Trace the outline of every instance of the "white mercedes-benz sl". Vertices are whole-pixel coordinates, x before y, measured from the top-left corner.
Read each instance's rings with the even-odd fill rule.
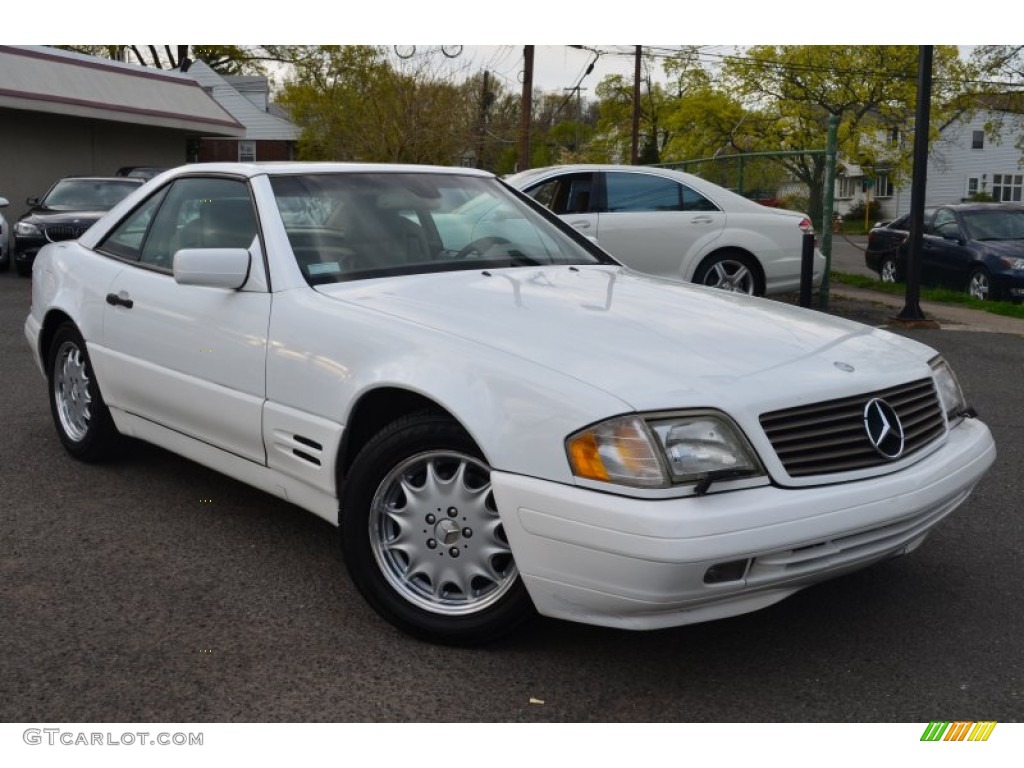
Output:
[[[445,643],[481,643],[512,630],[533,614],[633,629],[667,627],[735,615],[767,606],[808,585],[910,551],[968,495],[996,457],[990,432],[968,407],[951,368],[934,350],[894,334],[771,301],[634,273],[533,201],[485,172],[455,168],[293,163],[189,165],[164,173],[126,198],[78,240],[47,245],[34,264],[32,307],[24,328],[46,382],[58,436],[71,455],[86,462],[111,457],[124,436],[149,441],[294,503],[338,525],[345,562],[359,590],[384,618],[418,637]]]

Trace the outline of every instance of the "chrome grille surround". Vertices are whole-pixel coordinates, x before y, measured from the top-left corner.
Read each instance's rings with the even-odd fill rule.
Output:
[[[902,457],[908,456],[924,448],[945,433],[946,423],[932,379],[927,378],[882,390],[762,414],[758,420],[789,477],[805,477],[840,473],[881,466],[891,462],[872,447],[864,425],[865,406],[874,399],[882,399],[896,411],[905,433],[905,444]]]

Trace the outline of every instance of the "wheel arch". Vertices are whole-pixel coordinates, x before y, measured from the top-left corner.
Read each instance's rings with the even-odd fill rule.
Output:
[[[418,411],[430,411],[449,418],[469,434],[469,430],[449,410],[433,399],[414,391],[398,387],[386,386],[370,390],[362,394],[354,404],[349,414],[339,448],[336,469],[336,475],[339,488],[351,465],[361,449],[370,439],[388,424],[402,417]]]
[[[52,340],[58,328],[66,322],[69,322],[77,328],[77,325],[71,317],[61,309],[51,309],[47,313],[43,321],[39,336],[39,355],[45,369],[50,356]],[[50,373],[47,369],[47,377]]]

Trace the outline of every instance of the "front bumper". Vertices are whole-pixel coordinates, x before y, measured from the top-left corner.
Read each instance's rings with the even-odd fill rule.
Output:
[[[995,445],[986,425],[969,418],[950,431],[943,446],[912,466],[886,477],[796,490],[770,486],[668,500],[634,499],[502,472],[491,473],[495,498],[520,573],[538,611],[544,615],[599,625],[636,629],[668,627],[733,616],[765,607],[810,584],[913,550],[939,521],[962,503],[996,457]],[[705,583],[710,567],[746,560],[740,575],[729,582]]]
[[[994,286],[999,293],[1005,297],[1013,299],[1020,299],[1024,298],[1024,272],[1015,270],[1011,272],[996,273],[992,276]]]

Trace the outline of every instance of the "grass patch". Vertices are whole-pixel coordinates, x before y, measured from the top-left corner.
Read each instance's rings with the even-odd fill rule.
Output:
[[[922,287],[920,291],[921,300],[937,303],[955,305],[1003,316],[1024,319],[1024,305],[1005,301],[981,301],[962,292],[941,288],[928,288]],[[829,274],[831,283],[866,289],[897,296],[905,296],[906,286],[901,283],[884,283],[879,280],[860,275],[833,272]]]

